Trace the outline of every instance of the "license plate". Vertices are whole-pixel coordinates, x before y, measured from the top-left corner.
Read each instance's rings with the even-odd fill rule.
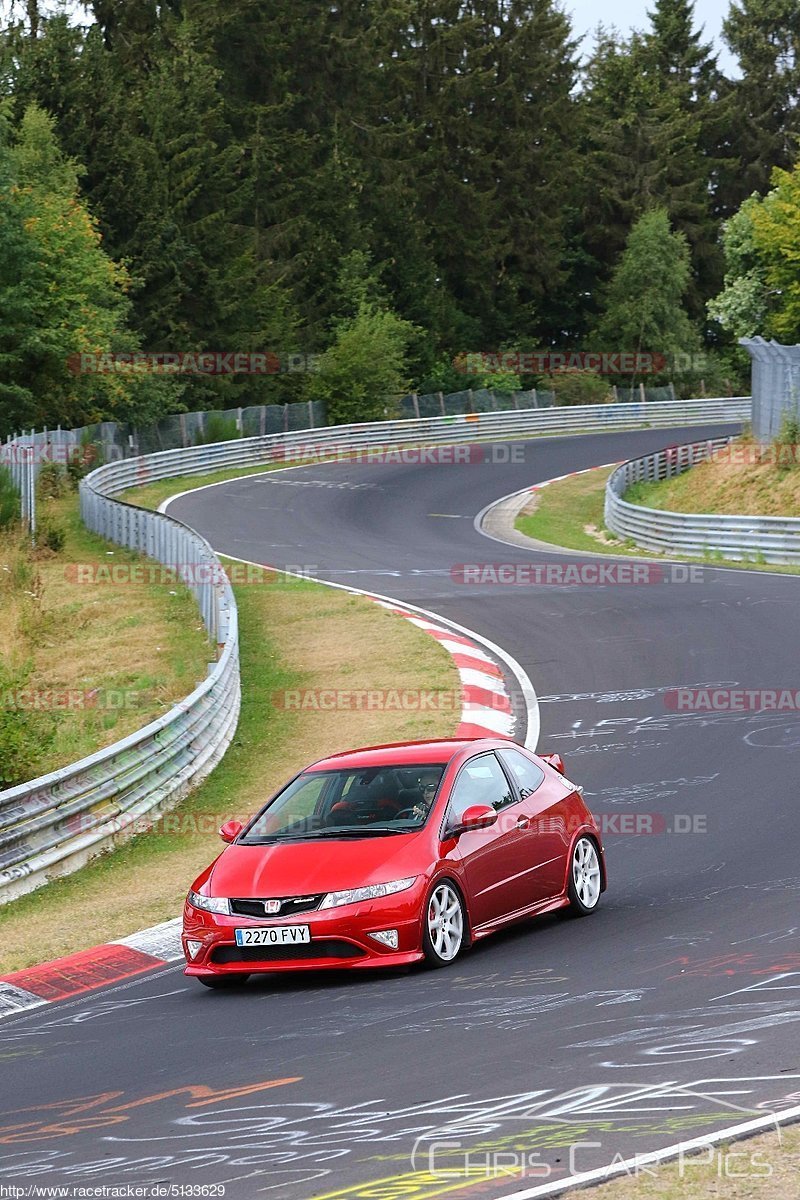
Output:
[[[235,933],[236,946],[282,945],[307,943],[311,941],[310,929],[309,925],[290,925],[253,928],[236,928]]]

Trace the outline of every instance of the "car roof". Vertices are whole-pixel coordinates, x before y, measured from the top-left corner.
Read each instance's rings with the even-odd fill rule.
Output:
[[[318,771],[340,769],[357,769],[379,766],[397,766],[430,764],[445,765],[463,750],[478,747],[490,748],[509,739],[465,739],[444,739],[393,743],[350,750],[331,755],[310,765],[306,771]]]

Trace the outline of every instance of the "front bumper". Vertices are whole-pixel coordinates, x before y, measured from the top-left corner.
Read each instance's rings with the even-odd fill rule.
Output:
[[[425,887],[417,885],[406,892],[361,904],[305,913],[290,920],[252,918],[208,913],[184,904],[182,942],[187,964],[184,973],[188,976],[227,975],[325,969],[356,969],[383,968],[410,964],[421,960],[421,910]],[[235,929],[308,924],[311,942],[284,946],[236,947]],[[395,950],[374,939],[369,934],[389,929],[398,930],[398,946]],[[193,958],[186,947],[188,939],[201,942],[201,948]]]

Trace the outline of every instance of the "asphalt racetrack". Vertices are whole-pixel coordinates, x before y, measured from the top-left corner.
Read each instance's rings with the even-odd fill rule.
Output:
[[[444,972],[268,977],[232,994],[207,992],[173,966],[93,994],[4,1020],[0,1026],[3,1090],[0,1185],[225,1185],[226,1200],[262,1196],[285,1200],[338,1196],[359,1200],[492,1198],[546,1186],[575,1173],[720,1129],[800,1102],[800,882],[796,813],[800,750],[800,713],[677,711],[669,693],[676,688],[796,689],[799,578],[705,567],[694,582],[586,585],[465,583],[458,564],[564,563],[567,556],[500,545],[475,531],[474,518],[490,501],[553,476],[731,430],[729,426],[498,443],[460,464],[344,463],[305,467],[227,483],[173,501],[170,514],[199,529],[221,554],[292,569],[422,606],[495,642],[521,663],[539,695],[542,751],[558,751],[604,825],[610,885],[597,914],[582,922],[550,917],[487,940]]]

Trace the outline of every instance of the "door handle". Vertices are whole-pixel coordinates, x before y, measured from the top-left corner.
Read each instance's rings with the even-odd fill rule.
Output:
[[[531,818],[526,816],[519,816],[516,821],[516,827],[519,829],[525,829],[529,827],[531,823]]]

